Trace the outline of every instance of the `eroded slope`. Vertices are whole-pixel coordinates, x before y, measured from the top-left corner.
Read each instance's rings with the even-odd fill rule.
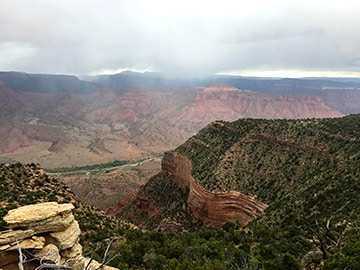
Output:
[[[315,224],[315,220],[334,215],[339,219],[357,219],[358,205],[357,199],[360,188],[360,169],[358,165],[360,158],[360,114],[337,119],[277,120],[265,120],[243,119],[231,123],[221,122],[216,122],[201,131],[176,150],[190,159],[193,164],[193,174],[198,183],[209,190],[216,191],[236,190],[253,195],[262,201],[269,204],[266,217],[269,221],[277,223],[288,223],[295,222],[301,224],[307,223]]]
[[[233,122],[218,121],[209,125],[175,150],[181,158],[167,160],[188,160],[189,164],[185,161],[178,166],[170,162],[166,163],[166,154],[163,160],[163,172],[152,178],[139,192],[138,198],[125,209],[126,215],[146,226],[155,226],[162,219],[169,218],[178,223],[188,222],[190,214],[196,217],[209,224],[210,211],[222,212],[222,217],[230,216],[231,208],[221,207],[221,203],[213,204],[216,199],[212,194],[222,194],[234,190],[240,192],[269,205],[261,219],[271,224],[289,225],[293,224],[312,227],[319,221],[325,222],[331,218],[333,222],[358,221],[360,207],[358,197],[360,190],[360,136],[360,115],[353,115],[342,118],[326,119],[288,120],[243,119]],[[197,184],[189,185],[189,171]],[[170,179],[177,179],[176,183]],[[216,214],[211,217],[216,219]]]
[[[343,115],[326,105],[321,97],[311,96],[285,96],[244,91],[228,85],[214,85],[189,89],[153,88],[123,88],[117,91],[98,85],[91,91],[80,91],[79,87],[83,84],[71,77],[67,83],[61,85],[61,90],[55,92],[53,83],[49,92],[35,84],[36,89],[15,89],[0,80],[0,104],[2,110],[0,116],[0,136],[4,139],[0,141],[0,160],[12,160],[26,163],[35,161],[40,163],[46,168],[79,166],[98,163],[104,163],[115,160],[136,160],[153,156],[176,147],[209,123],[216,120],[232,121],[244,117],[279,118],[338,117]],[[69,82],[74,81],[74,90]]]

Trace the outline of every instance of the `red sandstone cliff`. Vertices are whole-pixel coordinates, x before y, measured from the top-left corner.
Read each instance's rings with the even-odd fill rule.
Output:
[[[141,89],[127,88],[120,92],[109,89],[105,89],[90,93],[77,93],[58,91],[52,92],[20,91],[0,82],[0,106],[3,112],[0,116],[0,158],[8,158],[25,163],[36,160],[48,168],[78,166],[106,162],[116,159],[139,159],[169,150],[180,144],[211,122],[217,120],[233,121],[243,117],[262,118],[290,118],[337,117],[343,115],[328,107],[320,96],[287,96],[266,94],[240,90],[234,87],[225,85],[213,85],[187,90],[157,89]]]
[[[191,163],[186,157],[174,152],[166,152],[162,161],[162,170],[168,172],[170,178],[183,188],[189,190],[188,203],[188,208],[194,217],[200,219],[206,224],[210,224],[216,226],[221,226],[228,221],[235,222],[237,221],[244,225],[248,224],[251,221],[262,214],[267,207],[267,205],[256,200],[255,198],[248,196],[236,191],[224,192],[220,193],[210,192],[204,189],[198,184],[194,180],[191,175]]]

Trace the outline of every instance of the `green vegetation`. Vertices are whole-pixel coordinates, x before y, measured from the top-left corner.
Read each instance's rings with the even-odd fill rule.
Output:
[[[98,175],[115,169],[121,166],[125,165],[129,163],[129,161],[123,160],[119,161],[118,160],[111,162],[107,163],[97,164],[85,166],[75,167],[64,167],[52,169],[46,169],[46,172],[51,174],[55,174],[72,175],[85,174],[89,173],[93,175]]]
[[[202,227],[197,230],[185,233],[174,232],[146,231],[137,230],[121,227],[114,229],[118,236],[114,240],[111,250],[107,257],[110,258],[116,255],[110,264],[121,269],[208,269],[280,269],[287,270],[292,269],[299,270],[301,264],[303,267],[320,266],[316,269],[358,269],[359,264],[360,228],[345,226],[333,226],[324,234],[326,225],[318,227],[317,231],[310,233],[295,226],[278,227],[280,226],[253,225],[249,231],[242,229],[239,225],[232,223],[227,223],[222,228]],[[100,246],[97,257],[98,261],[104,253],[108,239]],[[326,251],[326,260],[320,250],[322,244]],[[102,239],[94,237],[93,243],[100,241]]]
[[[242,119],[231,123],[223,122],[214,122],[175,150],[188,157],[192,162],[192,174],[197,181],[208,190],[222,191],[235,190],[256,196],[260,200],[270,205],[265,214],[259,221],[282,226],[296,224],[304,228],[315,225],[317,221],[324,221],[332,216],[335,223],[345,220],[353,222],[360,222],[360,180],[360,115],[351,115],[343,118],[325,119],[284,120]]]
[[[305,262],[319,264],[316,251],[323,247],[326,252],[327,258],[322,269],[358,269],[360,240],[360,228],[348,223],[337,225],[318,223],[316,230],[304,230],[296,226],[270,226],[262,224],[254,224],[249,228],[243,228],[238,224],[227,222],[222,228],[206,227],[194,227],[190,232],[178,232],[144,231],[136,229],[132,229],[127,225],[92,208],[76,202],[73,195],[66,186],[47,176],[38,165],[32,164],[28,165],[13,164],[0,166],[0,198],[2,205],[0,216],[3,217],[9,209],[22,205],[51,200],[52,195],[59,202],[72,202],[76,205],[75,214],[83,233],[81,240],[85,254],[101,262],[107,245],[110,240],[114,240],[107,258],[116,257],[108,264],[123,269],[244,269],[299,269],[300,264]],[[173,205],[175,204],[187,194],[170,193],[177,188],[166,182],[166,175],[162,173],[162,181],[153,187],[168,195],[164,204],[169,205],[169,216]],[[5,224],[1,224],[1,230],[6,228]]]
[[[199,226],[201,224],[195,223],[187,210],[187,204],[188,190],[181,188],[174,182],[170,181],[166,172],[162,172],[149,179],[148,183],[138,192],[138,197],[141,197],[145,206],[143,208],[136,205],[138,202],[134,201],[122,209],[118,216],[126,216],[129,212],[131,216],[129,219],[130,221],[135,220],[137,224],[146,224],[146,229],[156,229],[163,219],[168,219],[169,222],[174,224],[179,223],[181,228],[184,227],[191,229]]]
[[[41,202],[55,201],[59,203],[72,203],[75,207],[75,217],[79,222],[82,232],[82,243],[86,246],[92,247],[92,240],[96,237],[99,239],[104,239],[113,235],[112,230],[120,225],[120,221],[107,215],[93,207],[89,206],[77,201],[74,195],[67,186],[56,179],[48,176],[38,164],[28,164],[24,165],[17,163],[15,164],[0,164],[0,200],[1,204],[0,213],[0,231],[6,229],[6,225],[3,218],[9,210],[25,205],[33,204]]]
[[[303,267],[310,269],[359,269],[360,255],[360,115],[352,115],[343,118],[334,119],[280,120],[244,119],[230,123],[218,122],[211,124],[176,150],[192,161],[194,178],[203,186],[210,190],[222,191],[235,189],[254,196],[270,205],[264,215],[244,228],[238,224],[228,222],[222,228],[202,227],[200,222],[193,221],[187,210],[186,199],[189,192],[178,186],[163,172],[153,177],[139,192],[138,196],[141,200],[128,205],[140,210],[132,213],[133,217],[153,230],[143,230],[133,229],[116,219],[78,202],[66,186],[47,176],[37,164],[24,165],[14,164],[0,166],[0,219],[9,209],[22,205],[44,201],[73,202],[76,207],[75,214],[83,233],[81,241],[86,255],[101,261],[109,240],[113,240],[107,259],[116,255],[109,264],[122,269],[296,269]],[[164,220],[176,225],[177,231],[161,231],[159,224]],[[6,228],[6,224],[0,223],[0,229]]]
[[[3,223],[2,218],[7,212],[9,210],[19,206],[32,204],[38,202],[52,201],[67,202],[71,201],[73,195],[67,187],[58,182],[54,179],[50,178],[46,175],[38,164],[33,164],[23,165],[19,163],[13,164],[0,164],[0,200],[1,204],[0,217],[0,230],[4,229],[5,224]]]
[[[297,225],[307,230],[316,226],[316,222],[325,222],[331,217],[334,224],[346,220],[350,222],[360,222],[360,165],[360,115],[352,115],[342,118],[324,119],[286,120],[242,119],[231,123],[218,121],[211,124],[175,150],[188,157],[192,163],[192,175],[199,184],[211,191],[223,191],[236,190],[253,196],[269,205],[264,215],[255,222],[279,226]],[[155,228],[164,217],[172,219],[189,229],[195,225],[190,222],[191,217],[187,210],[187,193],[176,185],[164,172],[153,177],[139,190],[139,195],[162,214],[149,216],[146,209],[141,210],[132,204],[130,212],[138,211],[137,215],[130,217],[133,222],[145,224],[147,228]],[[128,217],[126,207],[123,213]]]
[[[304,232],[298,232],[296,235],[292,234],[293,228],[279,232],[262,226],[256,227],[252,233],[247,233],[234,225],[227,229],[208,227],[204,227],[194,232],[184,233],[126,230],[121,233],[126,240],[121,243],[111,252],[120,254],[111,264],[122,269],[141,269],[144,267],[151,269],[265,269],[299,269],[299,260],[302,254],[308,251],[311,247],[305,238]]]
[[[254,196],[270,205],[265,214],[248,226],[250,249],[241,250],[244,264],[230,267],[222,260],[218,268],[215,254],[212,266],[199,267],[193,257],[188,267],[196,269],[299,269],[300,264],[317,266],[324,269],[358,269],[358,259],[357,249],[359,244],[360,202],[359,198],[360,188],[360,115],[351,115],[343,118],[331,119],[282,120],[243,119],[230,123],[219,121],[211,124],[175,150],[188,157],[192,163],[192,174],[197,182],[208,190],[219,191],[237,190]],[[190,217],[186,210],[186,191],[179,192],[179,187],[169,185],[173,181],[163,172],[155,176],[138,192],[153,208],[160,209],[163,216],[175,220],[191,231],[195,229],[193,237],[196,238],[197,226],[188,221]],[[154,217],[145,216],[139,221],[151,228],[156,227]],[[182,205],[172,203],[172,198]],[[295,248],[285,243],[294,243]],[[159,251],[162,256],[169,257]],[[289,235],[295,238],[289,240]]]

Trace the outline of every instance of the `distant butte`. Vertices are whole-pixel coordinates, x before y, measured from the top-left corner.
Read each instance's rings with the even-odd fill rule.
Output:
[[[235,87],[228,85],[210,85],[208,86],[202,87],[198,87],[198,89],[202,89],[203,92],[216,92],[239,91],[243,91]]]

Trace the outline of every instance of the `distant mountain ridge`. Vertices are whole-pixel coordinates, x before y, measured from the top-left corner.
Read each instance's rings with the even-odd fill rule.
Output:
[[[360,90],[340,90],[350,85],[339,82],[308,80],[257,80],[239,77],[214,77],[201,80],[185,80],[162,78],[161,74],[125,72],[121,74],[93,77],[93,82],[81,81],[76,76],[32,74],[13,72],[0,72],[0,134],[2,139],[0,143],[0,160],[11,160],[25,162],[31,162],[33,158],[46,167],[66,167],[108,162],[116,159],[133,160],[149,157],[174,148],[211,122],[217,120],[233,121],[243,117],[264,118],[310,118],[339,117],[348,112],[359,111]],[[286,91],[286,95],[266,92]],[[339,87],[336,89],[320,90],[325,87]],[[224,86],[232,91],[224,91]],[[318,92],[327,94],[322,96]],[[358,86],[352,83],[353,88]]]
[[[102,75],[92,77],[91,81],[100,83],[108,86],[114,89],[121,89],[125,87],[156,88],[164,88],[183,89],[216,84],[226,84],[240,89],[263,93],[283,95],[317,96],[322,97],[327,105],[344,114],[359,113],[360,95],[360,78],[328,78],[324,77],[314,78],[301,78],[297,79],[287,78],[266,78],[233,76],[214,76],[206,78],[190,80],[180,79],[170,79],[156,73],[130,73],[124,72],[113,75]],[[343,92],[346,91],[345,98]]]
[[[51,93],[61,93],[65,92],[76,93],[90,93],[94,92],[99,91],[104,88],[102,85],[81,80],[78,77],[70,75],[63,75],[41,74],[32,74],[17,72],[0,72],[0,81],[4,82],[8,86],[12,88],[17,90],[30,92]]]

